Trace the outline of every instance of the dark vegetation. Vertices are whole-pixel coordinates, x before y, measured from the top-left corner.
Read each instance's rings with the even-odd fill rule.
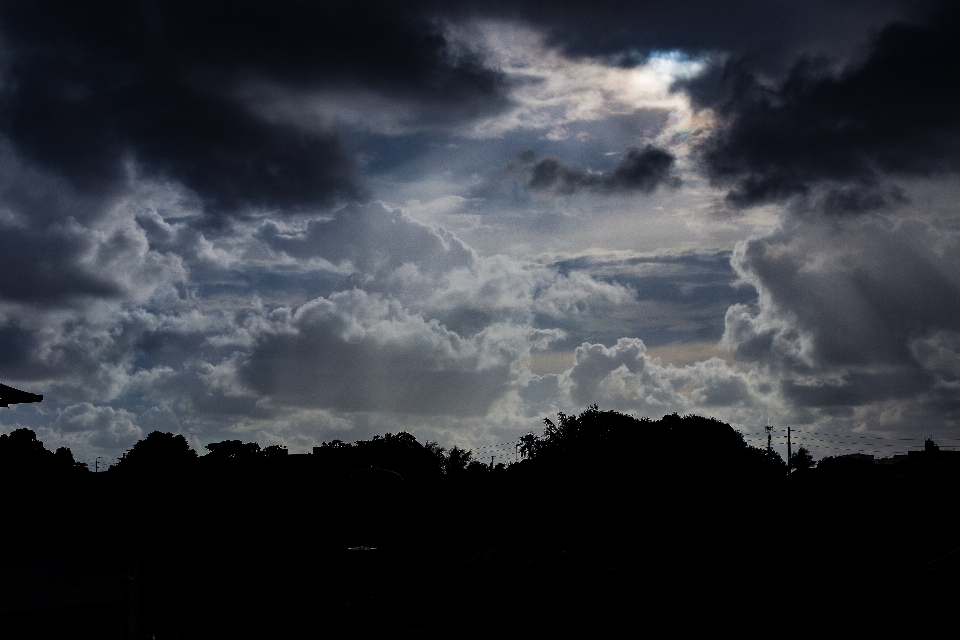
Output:
[[[237,440],[211,443],[200,457],[181,435],[152,432],[105,473],[93,474],[64,448],[51,453],[25,428],[0,437],[2,588],[0,592],[0,637],[129,638],[134,624],[141,638],[332,637],[599,637],[640,634],[668,621],[678,630],[721,629],[761,632],[796,616],[783,603],[802,603],[804,629],[838,615],[860,626],[948,606],[956,597],[960,539],[954,517],[958,466],[935,457],[886,467],[850,458],[824,459],[817,466],[803,449],[794,456],[790,469],[777,453],[748,446],[737,432],[718,420],[673,414],[654,421],[595,408],[545,421],[544,434],[522,437],[520,463],[493,466],[476,461],[469,451],[420,442],[405,432],[350,444],[335,440],[304,456]]]

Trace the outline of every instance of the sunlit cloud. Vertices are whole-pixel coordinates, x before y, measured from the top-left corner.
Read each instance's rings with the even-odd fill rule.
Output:
[[[694,77],[705,69],[708,60],[688,57],[679,52],[655,52],[637,67],[625,68],[605,59],[573,59],[546,44],[543,34],[526,27],[502,22],[487,22],[477,25],[473,37],[478,39],[491,64],[502,70],[511,85],[510,95],[513,106],[504,113],[481,121],[472,128],[471,135],[479,137],[498,136],[520,129],[542,130],[548,139],[559,140],[578,135],[574,124],[647,110],[664,110],[677,113],[676,119],[690,120],[691,108],[689,98],[683,93],[671,89],[678,80]]]

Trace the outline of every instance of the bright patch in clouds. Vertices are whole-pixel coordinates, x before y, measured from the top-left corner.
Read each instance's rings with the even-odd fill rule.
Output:
[[[677,52],[654,53],[642,64],[633,68],[623,68],[601,59],[572,59],[546,44],[544,36],[532,29],[506,23],[485,23],[478,27],[479,48],[484,52],[490,64],[504,72],[511,86],[510,98],[513,104],[504,114],[480,121],[470,132],[476,137],[501,136],[518,129],[545,130],[548,139],[561,141],[577,134],[572,125],[650,109],[676,112],[679,118],[689,118],[691,111],[689,99],[684,93],[671,90],[677,80],[693,78],[706,67],[706,60],[688,58]]]

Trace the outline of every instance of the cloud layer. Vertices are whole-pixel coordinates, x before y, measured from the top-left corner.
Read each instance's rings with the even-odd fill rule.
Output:
[[[184,432],[194,445],[240,438],[304,450],[321,441],[408,429],[446,444],[500,443],[537,427],[543,415],[593,404],[653,417],[674,411],[713,414],[749,431],[771,413],[800,429],[948,438],[957,424],[960,329],[957,40],[960,13],[949,3],[821,2],[488,3],[187,3],[118,1],[90,6],[58,1],[0,4],[0,374],[5,382],[46,395],[43,404],[10,408],[1,417],[3,430],[29,425],[55,446],[72,446],[79,456],[116,455],[152,429]]]

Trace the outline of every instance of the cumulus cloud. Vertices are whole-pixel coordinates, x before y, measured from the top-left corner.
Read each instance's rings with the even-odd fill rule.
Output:
[[[442,413],[483,414],[506,389],[510,379],[509,367],[513,359],[524,352],[531,337],[510,327],[492,326],[468,339],[402,308],[399,303],[354,289],[306,304],[294,313],[276,318],[277,326],[261,336],[248,359],[240,367],[241,378],[260,394],[294,403],[350,410],[398,411],[408,413]]]
[[[727,312],[724,340],[737,358],[770,368],[788,401],[803,407],[854,407],[896,398],[921,400],[937,389],[946,389],[952,376],[952,341],[960,311],[960,247],[956,234],[914,218],[902,221],[855,220],[837,224],[802,224],[769,236],[741,242],[733,260],[738,272],[760,292],[758,306],[734,305]]]
[[[707,411],[730,406],[750,407],[756,404],[750,382],[745,374],[734,371],[722,360],[715,358],[682,367],[662,364],[658,359],[650,357],[642,340],[635,338],[622,338],[612,347],[596,344],[585,343],[576,349],[574,366],[558,378],[558,383],[568,394],[574,405],[585,406],[596,403],[604,406],[649,416],[660,416],[671,412]]]
[[[334,265],[369,276],[392,272],[406,264],[415,264],[422,272],[437,275],[456,268],[469,268],[477,258],[472,250],[448,231],[417,222],[398,209],[390,210],[380,203],[365,205],[349,205],[338,210],[329,218],[310,220],[304,230],[285,231],[274,221],[266,221],[258,232],[258,238],[271,248],[299,259],[320,258]]]
[[[343,281],[344,288],[356,288],[394,298],[464,335],[475,333],[484,327],[498,323],[533,323],[537,317],[548,318],[554,323],[580,316],[603,313],[613,305],[629,304],[634,296],[630,290],[614,282],[601,282],[582,272],[560,273],[557,269],[528,265],[504,256],[482,257],[447,230],[419,222],[399,210],[391,210],[379,202],[362,206],[349,206],[335,212],[332,217],[309,221],[302,230],[284,231],[277,223],[267,222],[258,230],[257,238],[272,249],[302,259],[321,259],[350,276]]]
[[[340,210],[332,218],[310,222],[301,233],[285,233],[272,222],[259,229],[258,238],[276,250],[347,265],[354,273],[349,288],[293,309],[276,310],[259,330],[252,352],[238,366],[240,379],[259,394],[287,402],[357,411],[396,411],[427,414],[446,413],[484,414],[517,380],[514,364],[535,349],[543,349],[563,336],[556,323],[574,316],[595,316],[616,305],[631,302],[634,294],[620,285],[599,282],[582,273],[564,275],[553,269],[523,265],[506,257],[480,257],[449,232],[417,222],[400,212],[374,204]]]
[[[247,236],[247,253],[268,248],[274,255],[273,268],[318,273],[335,272],[343,277],[341,288],[294,306],[268,306],[259,301],[223,307],[198,305],[193,298],[146,298],[151,309],[124,305],[66,323],[49,318],[40,330],[9,321],[0,334],[11,346],[0,366],[38,382],[51,400],[82,405],[109,402],[138,409],[109,417],[116,424],[175,426],[195,436],[200,428],[210,437],[229,429],[259,429],[305,410],[361,414],[483,417],[523,381],[525,363],[532,351],[545,349],[565,335],[556,323],[576,317],[595,319],[633,299],[633,292],[619,285],[597,281],[582,273],[561,274],[556,268],[530,265],[503,256],[481,257],[449,231],[421,223],[378,203],[346,207],[296,226],[267,221]],[[219,264],[197,256],[218,254],[205,238],[181,223],[170,223],[149,212],[135,221],[125,218],[145,254],[175,257],[184,265]],[[57,433],[80,429],[81,421],[65,418]],[[89,422],[96,411],[71,409]]]
[[[75,405],[71,405],[59,412],[53,426],[62,436],[79,444],[98,449],[120,450],[129,448],[144,435],[140,427],[135,424],[135,416],[126,410],[102,406],[95,406],[89,403],[81,403]],[[80,439],[86,442],[81,444]]]

